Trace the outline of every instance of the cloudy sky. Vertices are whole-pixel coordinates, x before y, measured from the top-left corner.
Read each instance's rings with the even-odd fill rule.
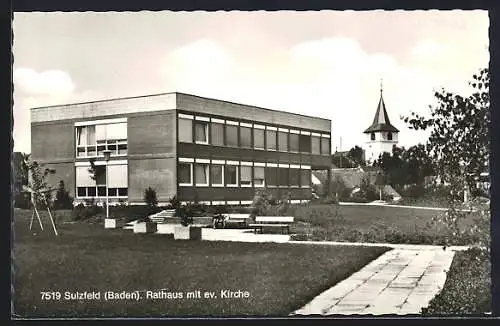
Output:
[[[380,95],[380,79],[383,78],[384,98],[391,121],[400,131],[400,145],[408,146],[425,141],[426,135],[407,129],[399,117],[413,111],[424,113],[429,112],[428,106],[433,103],[433,90],[443,87],[464,94],[470,91],[467,82],[474,72],[489,65],[488,32],[489,23],[487,11],[387,11],[230,12],[40,13],[15,13],[13,22],[14,82],[14,151],[31,152],[29,108],[33,107],[176,91],[252,105],[332,119],[332,147],[344,150],[364,143],[362,131],[371,124]]]

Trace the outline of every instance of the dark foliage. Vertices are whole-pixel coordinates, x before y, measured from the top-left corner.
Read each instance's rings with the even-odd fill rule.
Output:
[[[156,207],[158,204],[158,202],[156,190],[150,187],[148,187],[148,188],[144,190],[144,201],[148,207]]]
[[[63,180],[59,181],[59,185],[56,193],[56,197],[54,201],[54,209],[72,209],[73,207],[73,198],[69,195],[69,191],[65,189],[65,185]]]
[[[468,251],[462,252],[456,252],[443,289],[436,297],[432,299],[428,307],[422,310],[423,316],[434,315],[460,315],[483,314],[491,311],[492,307],[491,280],[491,266],[490,257],[483,255],[483,252],[477,249],[469,249]]]

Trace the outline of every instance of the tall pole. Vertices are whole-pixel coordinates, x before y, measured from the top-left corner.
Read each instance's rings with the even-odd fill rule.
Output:
[[[108,181],[108,165],[110,158],[111,151],[110,150],[106,150],[105,152],[104,150],[104,156],[106,164],[105,165],[106,169],[105,167],[106,191],[106,219],[109,219],[109,200]]]
[[[109,219],[109,200],[108,183],[108,161],[106,161],[106,218]]]

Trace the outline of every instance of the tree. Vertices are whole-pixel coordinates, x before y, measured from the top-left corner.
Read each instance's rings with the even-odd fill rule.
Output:
[[[351,168],[355,167],[353,162],[351,160],[346,154],[342,152],[339,152],[332,155],[332,162],[336,167],[343,168]]]
[[[364,152],[362,148],[356,145],[352,148],[351,148],[347,154],[348,157],[352,163],[356,166],[365,166],[366,164],[365,160],[364,159]]]
[[[365,166],[366,164],[364,157],[364,152],[362,148],[357,145],[353,147],[347,152],[341,152],[335,153],[332,157],[332,162],[335,166],[343,168],[354,168],[360,166]]]
[[[407,171],[407,184],[424,185],[425,177],[432,176],[434,173],[433,162],[431,158],[427,153],[424,144],[419,144],[408,148],[403,154],[403,160],[408,164]]]
[[[30,202],[29,193],[24,191],[23,187],[28,185],[29,174],[30,154],[19,152],[14,152],[12,160],[13,176],[13,187],[14,203],[15,207],[26,209],[30,207]]]
[[[95,158],[90,158],[92,159],[89,159],[90,166],[88,170],[89,173],[91,178],[95,181],[96,181],[102,177],[105,176],[106,172],[106,167],[104,166],[96,166],[95,163]]]
[[[57,209],[72,209],[73,207],[73,198],[69,195],[69,191],[65,189],[65,184],[63,180],[60,180],[58,188],[56,194],[56,198],[54,202],[54,208]]]
[[[32,161],[29,157],[27,164],[29,172],[29,178],[28,187],[31,189],[34,202],[38,206],[44,207],[52,205],[52,194],[51,194],[54,190],[48,183],[46,179],[49,174],[55,174],[55,169],[45,168],[43,171],[40,165],[37,161]]]
[[[478,239],[476,244],[483,250],[485,258],[489,259],[490,245],[490,216],[489,205],[478,205],[472,202],[476,208],[467,213],[459,209],[457,196],[461,191],[465,193],[476,188],[475,181],[484,170],[489,159],[489,127],[490,119],[489,70],[485,68],[474,74],[469,84],[472,88],[472,94],[466,97],[447,91],[443,88],[435,92],[436,106],[430,108],[431,113],[430,117],[421,116],[413,112],[410,117],[402,117],[412,130],[430,130],[430,135],[426,145],[426,151],[431,158],[436,172],[443,181],[449,184],[448,211],[440,217],[436,218],[435,223],[444,223],[450,230],[450,240],[454,241],[470,234]],[[472,228],[468,227],[461,229],[459,221],[469,216],[476,217]]]
[[[385,182],[395,188],[401,190],[404,185],[407,184],[408,166],[404,159],[405,151],[404,147],[400,147],[394,146],[391,153],[383,152],[379,157],[374,163],[373,165],[381,168],[384,173],[386,177]]]
[[[153,188],[149,187],[144,191],[144,200],[147,206],[151,208],[153,208],[157,207],[158,203],[157,194],[155,190]]]
[[[426,151],[434,163],[434,168],[443,181],[449,183],[456,192],[463,190],[464,183],[469,191],[474,189],[476,180],[484,169],[489,157],[489,125],[490,121],[489,70],[486,68],[473,75],[472,80],[469,84],[473,89],[472,95],[465,97],[448,91],[443,88],[434,94],[438,104],[431,108],[431,117],[425,117],[412,112],[410,117],[402,117],[412,130],[430,130],[430,135],[426,145]]]

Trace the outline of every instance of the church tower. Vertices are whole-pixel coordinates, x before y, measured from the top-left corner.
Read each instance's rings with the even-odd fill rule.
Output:
[[[381,82],[380,94],[380,98],[376,112],[371,126],[367,128],[364,132],[366,134],[365,151],[365,157],[368,162],[372,162],[378,159],[383,152],[387,152],[391,153],[394,145],[397,145],[398,141],[398,136],[399,130],[391,124],[389,118],[383,98],[383,93],[382,84]]]

